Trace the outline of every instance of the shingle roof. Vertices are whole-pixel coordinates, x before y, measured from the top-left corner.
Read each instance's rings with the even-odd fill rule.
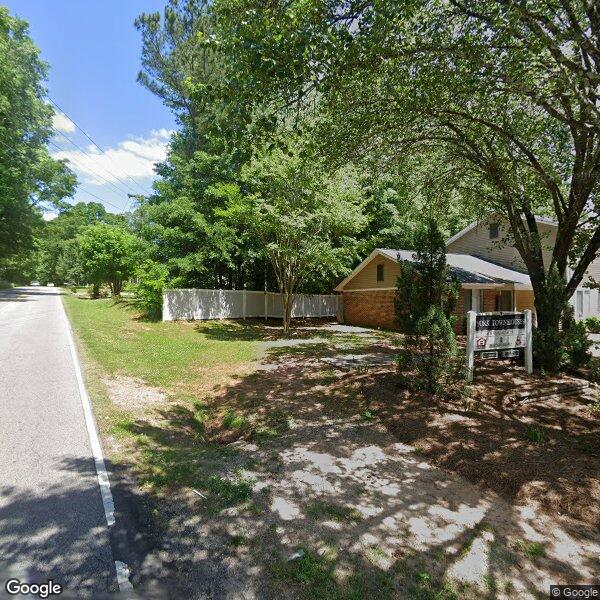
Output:
[[[457,278],[460,283],[499,284],[507,283],[523,285],[529,287],[531,286],[530,278],[527,274],[495,264],[472,255],[464,254],[447,253],[446,258],[452,275]],[[413,261],[414,251],[410,250],[399,250],[378,248],[377,250],[393,260]]]

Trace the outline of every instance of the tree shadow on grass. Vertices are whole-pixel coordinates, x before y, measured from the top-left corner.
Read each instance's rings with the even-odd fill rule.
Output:
[[[550,518],[533,508],[526,510],[469,485],[452,473],[432,468],[417,451],[396,442],[386,428],[404,441],[436,440],[422,451],[433,460],[467,476],[470,468],[493,469],[511,478],[512,460],[525,460],[530,450],[512,442],[524,432],[518,420],[457,407],[430,405],[404,396],[395,385],[393,370],[384,368],[344,371],[315,360],[280,355],[281,362],[274,371],[253,373],[226,387],[210,402],[161,408],[152,419],[134,421],[129,428],[141,453],[140,476],[155,487],[169,561],[181,576],[182,592],[194,597],[257,596],[263,598],[454,598],[459,591],[461,598],[534,597],[547,591],[547,582],[589,583],[590,574],[598,571],[598,536],[583,524],[559,517]],[[454,591],[445,581],[451,574],[455,579],[475,575],[481,586],[454,584]],[[440,413],[460,416],[464,423],[451,420],[442,428],[435,420]],[[520,486],[546,476],[533,468]],[[553,482],[548,471],[547,483],[559,491],[566,482]],[[507,456],[507,447],[526,453]],[[543,551],[526,551],[538,542]],[[500,488],[508,499],[516,493]]]

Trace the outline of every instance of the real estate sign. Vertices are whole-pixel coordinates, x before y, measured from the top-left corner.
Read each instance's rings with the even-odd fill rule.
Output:
[[[525,348],[525,339],[526,321],[524,313],[485,313],[476,315],[475,326],[475,346],[474,350],[478,352],[519,348]]]
[[[532,315],[530,309],[522,312],[477,313],[470,311],[467,316],[467,366],[468,380],[472,382],[473,376],[475,355],[483,359],[493,359],[516,358],[524,354],[526,369],[528,373],[532,373],[532,337],[531,333]]]

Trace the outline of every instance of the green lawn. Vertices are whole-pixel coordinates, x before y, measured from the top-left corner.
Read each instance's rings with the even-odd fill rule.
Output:
[[[150,322],[141,320],[131,302],[109,299],[91,300],[67,294],[63,298],[68,315],[78,337],[83,343],[90,357],[95,361],[109,374],[122,374],[140,378],[152,385],[182,391],[199,383],[206,374],[202,372],[218,365],[233,366],[251,361],[257,354],[257,344],[255,339],[224,339],[220,332],[221,323],[211,322],[198,324]]]
[[[230,452],[226,446],[211,442],[210,435],[244,426],[245,416],[237,414],[228,404],[210,403],[217,389],[228,384],[249,370],[249,366],[258,355],[259,334],[248,336],[246,327],[230,322],[224,335],[224,323],[173,323],[151,322],[142,319],[132,302],[109,299],[92,300],[67,293],[62,297],[77,338],[85,369],[86,384],[93,402],[97,420],[110,458],[115,462],[130,464],[136,470],[140,483],[159,493],[161,489],[183,486],[211,490],[217,508],[243,500],[247,495],[248,483],[240,477],[238,481],[218,481],[214,476],[215,469]],[[106,381],[122,381],[127,390],[127,382],[126,378],[135,378],[139,385],[153,386],[164,393],[164,401],[146,406],[136,398],[136,388],[131,389],[131,404],[115,403],[110,396]]]

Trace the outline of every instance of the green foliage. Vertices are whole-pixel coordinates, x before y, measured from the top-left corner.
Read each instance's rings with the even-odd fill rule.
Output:
[[[600,317],[591,316],[584,320],[587,331],[597,334],[600,333]]]
[[[168,268],[164,265],[147,259],[135,269],[135,276],[139,282],[136,286],[135,290],[140,304],[148,318],[153,319],[161,318],[163,302],[163,291],[168,278]]]
[[[562,346],[564,350],[566,365],[571,368],[577,369],[586,365],[590,362],[591,358],[590,349],[592,345],[592,341],[588,337],[586,325],[584,321],[576,321],[574,317],[574,310],[571,305],[567,305],[563,311],[562,320]]]
[[[140,251],[140,245],[138,239],[122,227],[100,223],[85,228],[78,238],[80,258],[83,272],[88,280],[95,284],[107,283],[113,296],[120,295],[124,282],[133,273],[135,262]]]
[[[396,308],[396,317],[401,330],[410,333],[415,332],[421,319],[429,313],[429,309],[433,306],[440,307],[447,318],[451,315],[455,307],[458,294],[458,285],[450,279],[449,271],[446,262],[446,246],[445,241],[434,219],[429,219],[419,230],[415,238],[415,250],[412,262],[403,261],[400,265],[400,275],[398,280],[395,304]]]
[[[544,440],[543,432],[537,427],[529,426],[526,432],[526,438],[531,442],[536,443],[540,443]]]
[[[242,83],[237,90],[250,103],[289,106],[316,114],[318,148],[336,161],[366,159],[386,167],[397,157],[418,156],[431,165],[431,184],[447,194],[456,194],[482,215],[493,212],[504,216],[510,224],[510,244],[517,249],[531,278],[538,310],[541,347],[538,357],[548,371],[560,368],[560,343],[553,355],[563,303],[573,294],[600,248],[597,226],[600,174],[600,115],[597,109],[597,87],[588,83],[599,79],[600,52],[582,33],[595,29],[596,14],[578,0],[567,0],[556,5],[546,2],[498,2],[491,0],[464,2],[331,1],[301,0],[266,5],[258,0],[218,0],[215,4],[219,27],[218,42],[231,58],[230,69]],[[550,260],[544,259],[543,242],[534,214],[553,216],[560,225]],[[554,267],[563,279],[557,288],[547,275]],[[541,306],[545,302],[558,302],[559,312]]]
[[[4,267],[6,257],[21,254],[32,249],[35,233],[42,225],[40,206],[44,203],[60,205],[62,199],[73,194],[75,178],[62,161],[52,160],[45,145],[51,136],[52,108],[44,101],[45,91],[43,84],[47,70],[46,64],[41,61],[38,50],[30,38],[27,23],[20,19],[10,16],[6,8],[0,6],[0,145],[0,270]]]
[[[413,332],[406,336],[404,345],[398,357],[398,363],[403,384],[413,389],[422,390],[435,395],[452,395],[458,393],[457,384],[462,380],[455,335],[450,321],[439,306],[434,305],[429,307],[427,314],[419,319]]]
[[[103,205],[96,202],[85,203],[80,202],[73,206],[68,206],[60,210],[58,216],[44,225],[39,232],[36,255],[37,259],[37,276],[40,280],[53,282],[57,285],[61,285],[65,282],[79,284],[86,283],[84,274],[81,267],[77,237],[85,227],[98,223],[124,224],[123,217],[107,213]]]
[[[342,169],[334,173],[328,173],[316,158],[308,153],[302,139],[283,132],[278,147],[261,149],[243,171],[246,187],[251,192],[245,195],[241,190],[231,195],[227,209],[219,213],[232,222],[241,223],[260,241],[263,252],[270,262],[283,298],[284,310],[284,330],[288,333],[293,296],[301,283],[309,279],[330,281],[338,278],[348,271],[355,254],[356,236],[364,226],[363,197],[354,172],[350,169]]]

